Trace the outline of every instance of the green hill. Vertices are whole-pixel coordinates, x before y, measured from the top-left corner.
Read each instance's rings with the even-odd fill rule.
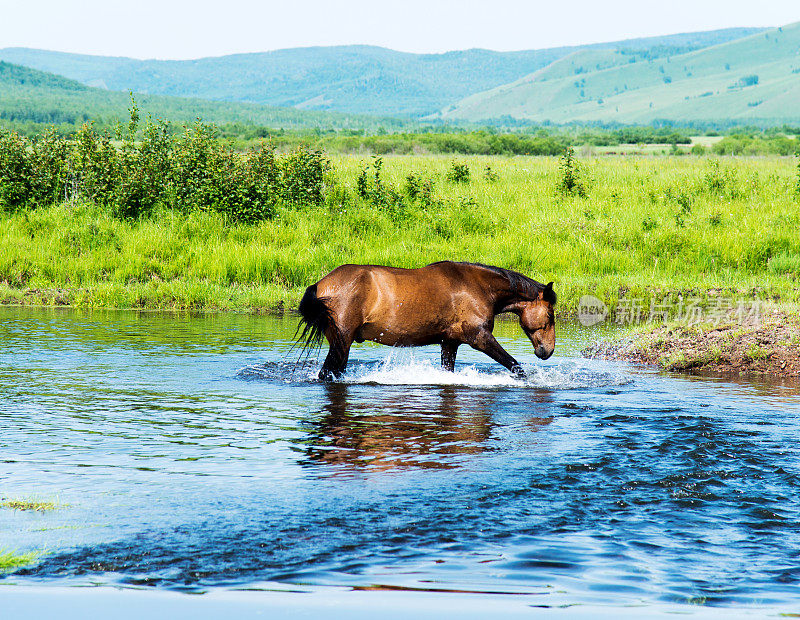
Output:
[[[470,95],[519,79],[577,51],[607,49],[641,50],[676,49],[686,51],[737,39],[760,30],[739,28],[716,31],[673,35],[582,46],[512,52],[499,52],[477,49],[436,54],[411,54],[370,46],[310,47],[182,61],[137,60],[129,58],[90,56],[22,48],[0,49],[1,60],[69,77],[86,85],[114,90],[293,107],[302,109],[333,110],[350,113],[417,117],[433,113]]]
[[[0,124],[20,129],[48,124],[75,126],[92,119],[103,126],[128,118],[129,94],[89,87],[71,79],[0,61]],[[239,123],[289,129],[300,128],[342,129],[353,128],[400,127],[402,123],[394,119],[315,111],[303,111],[290,108],[279,108],[252,104],[136,94],[137,101],[143,111],[153,116],[177,122],[191,122],[198,118],[218,124]]]
[[[800,114],[800,22],[702,49],[673,54],[668,50],[633,51],[629,50],[581,50],[519,80],[468,97],[440,112],[440,118],[476,122],[508,117],[536,122],[595,122],[650,123],[663,120],[685,123],[701,122],[766,123],[798,122]]]

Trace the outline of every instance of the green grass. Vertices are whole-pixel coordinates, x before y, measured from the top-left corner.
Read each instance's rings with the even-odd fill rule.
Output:
[[[12,552],[0,550],[0,573],[10,571],[32,563],[39,555],[37,552],[31,552],[23,554],[19,554]]]
[[[89,203],[71,203],[0,215],[0,298],[9,303],[98,307],[259,310],[295,305],[303,289],[341,263],[371,263],[413,267],[444,259],[477,261],[516,269],[540,281],[556,281],[560,312],[574,312],[580,295],[592,293],[613,306],[619,297],[661,297],[673,293],[702,297],[712,289],[718,294],[768,296],[795,303],[800,295],[796,258],[800,245],[796,163],[792,159],[606,158],[579,160],[581,178],[587,188],[587,198],[558,195],[559,163],[557,158],[462,157],[457,160],[469,165],[472,182],[453,184],[444,180],[454,158],[430,156],[387,157],[383,165],[384,182],[399,189],[411,172],[434,179],[434,201],[430,206],[378,207],[356,197],[356,178],[365,161],[357,157],[333,157],[335,179],[324,206],[311,208],[281,207],[276,218],[253,225],[230,225],[218,213],[198,212],[185,215],[162,211],[137,221],[118,220]],[[500,177],[495,182],[484,178],[486,164]]]

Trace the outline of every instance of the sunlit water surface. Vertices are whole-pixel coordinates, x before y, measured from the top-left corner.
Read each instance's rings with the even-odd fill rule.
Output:
[[[298,351],[291,348],[296,319],[237,315],[180,315],[4,309],[0,313],[0,497],[58,500],[60,509],[42,514],[0,509],[0,549],[45,552],[33,566],[5,576],[0,584],[149,584],[163,588],[205,590],[215,587],[265,587],[276,584],[525,594],[535,606],[695,603],[718,606],[795,604],[800,583],[800,400],[796,386],[667,375],[626,365],[580,359],[580,347],[601,332],[560,326],[556,355],[545,363],[536,359],[515,323],[499,323],[495,333],[530,373],[526,381],[517,380],[487,358],[462,346],[455,374],[440,371],[436,347],[412,350],[363,345],[355,348],[345,380],[327,385],[314,381],[317,360],[297,365]]]

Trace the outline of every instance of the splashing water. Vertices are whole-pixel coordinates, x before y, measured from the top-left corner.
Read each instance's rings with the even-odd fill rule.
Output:
[[[523,366],[527,376],[519,379],[496,365],[481,365],[475,364],[458,367],[455,372],[444,371],[438,364],[426,359],[417,359],[413,350],[396,348],[383,361],[371,362],[352,362],[344,376],[339,380],[343,383],[357,385],[396,385],[451,386],[485,388],[506,387],[529,388],[566,389],[592,388],[624,385],[631,382],[630,376],[616,372],[608,363],[586,360],[566,360],[560,363],[543,366],[532,364]],[[319,362],[310,361],[306,363],[272,362],[242,368],[237,374],[237,378],[247,380],[268,380],[289,383],[301,383],[316,382],[320,366]]]

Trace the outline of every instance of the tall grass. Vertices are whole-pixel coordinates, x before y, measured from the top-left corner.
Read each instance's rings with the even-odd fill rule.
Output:
[[[0,549],[0,574],[25,566],[33,562],[39,554],[32,552],[30,553],[20,554]]]
[[[555,281],[562,311],[574,309],[581,294],[593,293],[613,305],[620,296],[662,296],[674,291],[692,295],[736,293],[798,301],[800,222],[795,163],[789,159],[715,159],[678,157],[580,160],[576,169],[585,196],[557,191],[563,175],[557,157],[463,157],[456,163],[471,170],[468,183],[452,181],[452,156],[391,156],[377,162],[349,156],[336,156],[326,176],[321,201],[276,202],[273,217],[252,223],[237,221],[223,211],[197,209],[182,211],[159,205],[136,218],[122,218],[98,202],[80,199],[20,209],[0,215],[0,297],[9,302],[113,307],[263,309],[295,304],[302,289],[341,263],[371,263],[413,267],[444,259],[477,261],[516,269],[541,281]]]

